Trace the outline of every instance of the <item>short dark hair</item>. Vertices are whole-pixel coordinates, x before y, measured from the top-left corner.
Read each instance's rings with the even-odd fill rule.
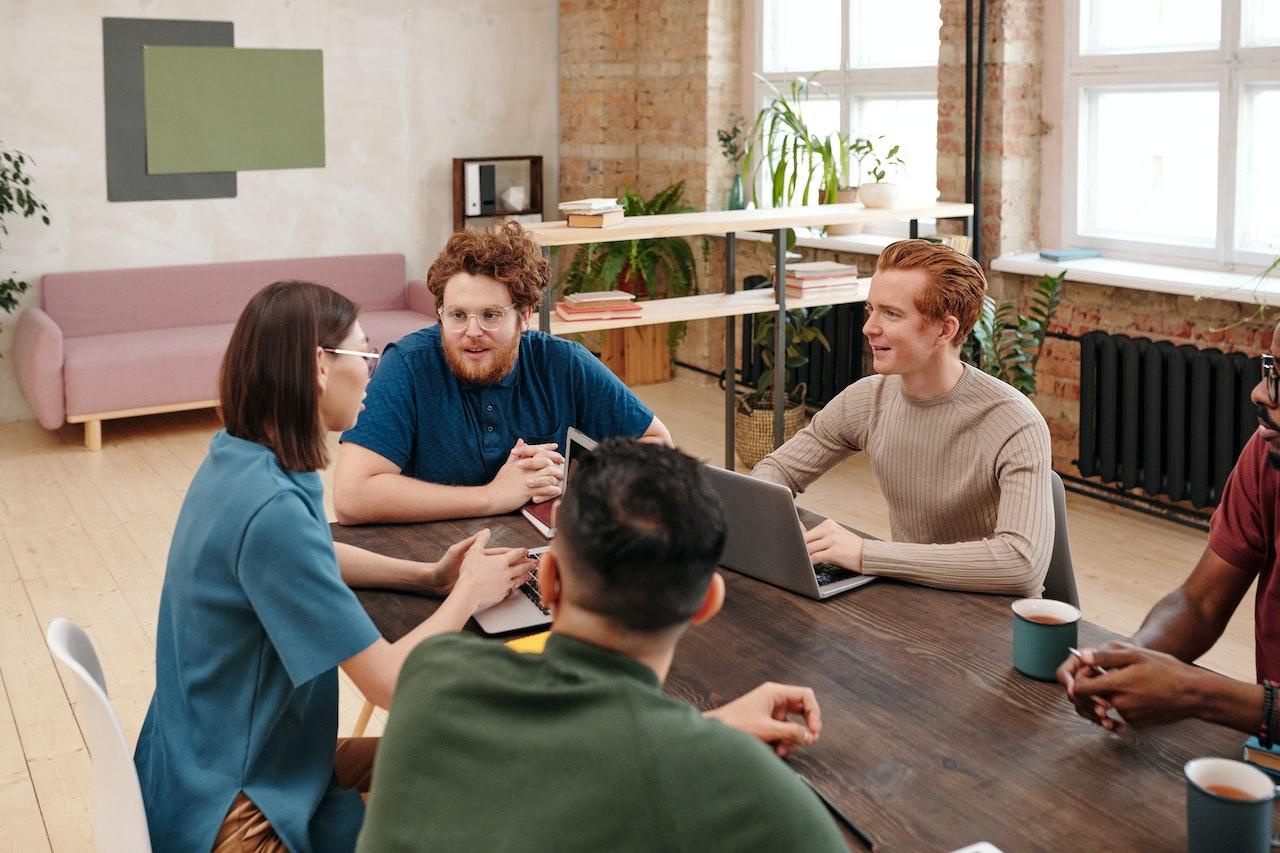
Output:
[[[725,543],[726,529],[721,502],[702,473],[700,462],[672,448],[625,439],[605,441],[583,459],[574,459],[557,520],[557,537],[566,551],[561,555],[581,589],[581,606],[629,630],[653,631],[686,622],[699,608]]]
[[[322,285],[298,281],[280,281],[263,288],[247,303],[236,324],[222,362],[219,383],[220,408],[225,427],[231,435],[273,447],[282,468],[302,472],[323,469],[328,462],[324,430],[319,417],[316,347],[338,347],[350,332],[356,320],[358,308],[351,300]]]
[[[518,311],[536,307],[542,302],[544,290],[550,279],[550,263],[543,255],[541,249],[518,223],[508,221],[499,223],[490,231],[461,230],[453,233],[443,250],[428,269],[427,285],[438,306],[444,307],[444,290],[449,279],[460,272],[491,277],[508,288],[512,302]]]

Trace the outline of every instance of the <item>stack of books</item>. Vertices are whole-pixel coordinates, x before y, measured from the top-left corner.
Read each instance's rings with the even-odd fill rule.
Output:
[[[625,215],[623,207],[619,205],[616,198],[589,198],[563,202],[558,205],[559,210],[566,215],[568,227],[600,228],[608,227],[622,221]]]
[[[801,296],[834,287],[855,285],[859,282],[856,266],[829,261],[817,261],[786,265],[785,269],[786,273],[785,284],[788,295]]]
[[[642,306],[634,300],[636,295],[618,290],[569,294],[565,296],[563,301],[557,302],[555,308],[557,316],[562,320],[571,321],[617,319],[639,316]]]

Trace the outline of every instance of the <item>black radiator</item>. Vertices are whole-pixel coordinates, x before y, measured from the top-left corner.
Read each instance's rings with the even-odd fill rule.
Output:
[[[810,362],[803,367],[788,371],[786,387],[790,391],[799,381],[807,385],[805,402],[814,407],[822,407],[846,387],[861,377],[864,344],[862,330],[864,320],[863,303],[848,303],[835,306],[819,322],[819,327],[831,346],[829,352],[816,340],[804,348]],[[741,332],[743,342],[741,372],[742,381],[753,388],[764,367],[760,347],[749,344],[755,337],[755,325],[766,315],[744,315]],[[751,276],[744,280],[744,285],[749,289],[764,278]]]
[[[1166,495],[1174,501],[1188,500],[1197,507],[1216,506],[1228,475],[1243,446],[1258,425],[1249,397],[1260,376],[1260,360],[1245,355],[1091,331],[1080,338],[1079,468],[1082,474],[1127,488],[1140,488],[1152,495]]]

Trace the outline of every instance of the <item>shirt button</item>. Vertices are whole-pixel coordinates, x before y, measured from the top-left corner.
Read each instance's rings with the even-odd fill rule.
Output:
[[[489,404],[486,408],[487,411],[491,412],[494,410],[494,406]]]
[[[486,426],[486,431],[491,433],[495,430],[493,426]]]

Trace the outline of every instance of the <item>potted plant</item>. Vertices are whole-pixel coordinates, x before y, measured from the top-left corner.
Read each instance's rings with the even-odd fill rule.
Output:
[[[864,138],[859,137],[851,141],[845,134],[838,134],[839,144],[830,160],[839,166],[838,175],[839,183],[834,203],[852,203],[857,201],[862,172],[862,163],[870,149],[870,143]],[[860,234],[865,226],[863,222],[829,224],[825,229],[826,234],[833,236],[845,236]],[[820,201],[828,202],[825,190],[820,195]],[[850,159],[856,161],[856,166],[850,169]]]
[[[865,157],[871,157],[872,163],[866,174],[874,179],[874,183],[861,186],[859,195],[866,208],[892,208],[896,203],[899,193],[897,185],[885,181],[889,169],[902,168],[905,164],[899,155],[900,145],[896,144],[891,147],[883,155],[875,150],[874,142],[870,140],[862,140],[865,144]],[[877,141],[884,139],[876,136]]]
[[[729,112],[730,128],[716,130],[723,157],[732,165],[734,172],[726,209],[731,210],[745,209],[744,191],[741,172],[739,165],[745,154],[743,130],[744,118],[735,112]]]
[[[753,467],[774,449],[773,386],[778,373],[774,364],[774,336],[777,316],[773,312],[756,316],[755,335],[750,345],[760,347],[764,368],[758,377],[753,391],[738,395],[735,411],[735,450],[740,461],[748,467]],[[831,309],[831,305],[812,308],[792,309],[786,313],[784,332],[786,336],[785,361],[781,373],[785,384],[788,372],[808,364],[807,346],[815,340],[828,352],[831,346],[817,324]],[[804,425],[805,411],[803,403],[806,389],[802,382],[787,390],[784,408],[784,442],[795,435]]]
[[[684,237],[667,237],[582,245],[557,281],[561,294],[619,289],[652,299],[686,296],[697,293],[696,271],[692,247]],[[601,357],[623,380],[632,384],[670,379],[670,362],[688,327],[682,322],[608,331]],[[663,189],[646,201],[631,189],[625,189],[619,199],[627,217],[690,212],[694,209],[683,201],[684,184],[682,180]],[[628,365],[639,364],[653,365],[661,362],[663,371],[638,373]],[[664,345],[668,358],[657,359],[639,352]]]
[[[4,222],[6,216],[18,212],[24,219],[39,214],[44,225],[50,224],[47,208],[31,191],[32,178],[24,169],[31,161],[29,156],[20,151],[6,149],[0,145],[0,234],[8,235],[8,229]],[[28,289],[28,282],[15,279],[11,273],[10,277],[0,281],[0,309],[9,314],[18,307],[18,296]]]
[[[1004,300],[998,303],[990,296],[984,297],[983,308],[972,334],[965,344],[963,351],[965,360],[987,373],[1008,383],[1029,397],[1036,393],[1036,369],[1049,325],[1060,303],[1061,292],[1066,270],[1056,276],[1042,275],[1036,282],[1029,315],[1020,314],[1013,300]]]

